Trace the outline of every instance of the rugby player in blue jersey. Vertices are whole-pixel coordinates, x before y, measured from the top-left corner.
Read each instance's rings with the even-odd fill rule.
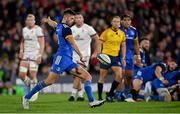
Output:
[[[142,39],[141,38],[139,43],[140,47],[140,51],[141,61],[141,65],[138,64],[140,63],[137,63],[135,59],[134,64],[134,73],[139,69],[143,67],[147,66],[146,55],[148,54],[146,54],[149,50],[150,46],[150,42],[149,39],[148,39],[144,37]]]
[[[147,38],[143,37],[140,39],[139,46],[140,44],[140,50],[139,48],[140,52],[141,60],[141,65],[138,65],[140,64],[136,62],[136,59],[134,62],[134,74],[141,68],[146,66],[147,64],[146,57],[147,53],[149,50],[150,46],[150,42]],[[121,98],[126,96],[124,95],[119,91],[116,91],[114,95],[115,100],[118,101],[120,101],[124,98]],[[143,98],[140,99],[144,99],[144,96],[143,94]],[[140,93],[142,92],[140,91],[139,91]],[[141,98],[141,95],[140,96]]]
[[[168,80],[163,77],[164,74],[166,73],[167,69],[170,69],[171,71],[175,69],[174,66],[174,62],[169,62],[167,65],[169,66],[167,67],[165,63],[161,62],[159,63],[157,63],[150,66],[148,66],[144,68],[139,69],[133,77],[133,83],[132,81],[133,86],[133,90],[132,88],[131,93],[133,94],[133,98],[136,99],[139,91],[141,87],[141,85],[145,84],[146,82],[154,80],[156,78],[157,78],[162,81],[162,83],[166,85],[167,84],[169,83]]]
[[[23,97],[22,104],[24,109],[29,109],[29,100],[35,93],[48,86],[52,84],[56,81],[60,74],[64,72],[68,72],[85,80],[84,83],[84,88],[86,93],[88,97],[89,102],[91,107],[94,107],[102,105],[104,102],[103,100],[99,101],[95,101],[93,95],[91,86],[91,82],[92,78],[90,74],[84,69],[75,63],[73,62],[72,58],[73,48],[79,56],[81,61],[84,62],[83,57],[73,38],[71,28],[70,30],[70,26],[74,23],[74,17],[75,13],[74,11],[70,9],[66,9],[63,14],[63,17],[62,22],[57,24],[56,22],[50,19],[50,16],[48,19],[44,19],[44,22],[49,24],[51,27],[55,28],[56,35],[58,40],[58,49],[55,55],[54,56],[53,62],[51,68],[51,70],[48,76],[45,80],[39,82],[29,93],[24,96]]]
[[[170,64],[171,66],[169,70],[170,72],[165,73],[162,78],[158,78],[154,79],[151,83],[150,81],[149,84],[146,84],[145,89],[145,100],[147,101],[151,100],[164,101],[171,101],[171,96],[169,90],[168,92],[168,87],[170,87],[174,85],[177,85],[178,84],[178,80],[180,80],[180,70],[172,71],[172,70],[176,69],[177,65],[175,62],[171,62]],[[153,91],[158,94],[157,95],[153,95],[152,92]],[[164,80],[167,80],[168,82],[169,83],[164,83]]]
[[[124,67],[125,83],[125,88],[123,92],[125,97],[125,101],[130,102],[134,102],[133,98],[132,100],[132,94],[131,96],[129,92],[131,88],[131,79],[133,75],[134,67],[134,63],[133,61],[134,57],[137,63],[135,64],[140,67],[141,65],[141,60],[139,48],[138,35],[136,28],[135,29],[132,25],[131,27],[131,16],[127,14],[126,14],[122,16],[121,25],[119,28],[125,33],[126,39],[126,60],[125,58],[126,62],[126,66]],[[117,88],[122,88],[123,85],[121,85]],[[120,59],[122,58],[121,55],[121,51],[120,54]]]

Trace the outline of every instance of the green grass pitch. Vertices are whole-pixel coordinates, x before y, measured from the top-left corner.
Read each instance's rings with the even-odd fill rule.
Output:
[[[147,102],[149,103],[143,102],[129,103],[123,102],[105,103],[103,106],[95,108],[90,108],[86,98],[86,102],[68,102],[67,100],[69,96],[69,94],[41,94],[38,100],[34,102],[30,102],[30,109],[25,111],[22,107],[21,102],[21,96],[0,96],[0,112],[3,113],[180,113],[180,102],[168,102],[170,103],[164,102]]]

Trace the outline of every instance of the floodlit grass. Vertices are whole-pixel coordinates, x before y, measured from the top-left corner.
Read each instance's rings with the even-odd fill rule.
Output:
[[[7,113],[176,113],[180,112],[180,102],[168,102],[170,103],[164,102],[147,102],[149,103],[143,102],[129,103],[125,102],[121,102],[105,103],[103,106],[95,108],[90,108],[86,98],[86,102],[71,102],[67,101],[69,94],[41,94],[38,100],[34,102],[30,102],[30,109],[25,111],[22,107],[21,102],[21,96],[0,96],[0,112]]]

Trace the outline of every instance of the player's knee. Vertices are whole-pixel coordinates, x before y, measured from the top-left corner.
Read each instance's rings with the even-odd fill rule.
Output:
[[[35,71],[30,71],[30,75],[28,75],[32,78],[30,79],[36,79],[37,72]]]
[[[89,74],[87,74],[85,78],[85,80],[91,81],[92,80],[92,76]]]
[[[120,83],[121,81],[121,75],[119,74],[120,75],[115,75],[115,81],[116,81]]]
[[[55,83],[56,79],[57,81],[58,75],[54,74],[55,73],[50,73],[50,74],[44,81],[46,85],[50,85],[54,83]]]
[[[45,79],[44,82],[47,86],[51,85],[56,81]]]
[[[133,89],[137,91],[139,90],[141,86],[141,82],[138,80],[134,80],[133,83]]]
[[[164,101],[166,102],[170,102],[172,99],[171,100],[171,95],[169,94],[170,93],[164,92],[160,95],[164,97]]]
[[[100,75],[98,81],[100,83],[104,83],[105,77],[102,75]]]
[[[137,91],[140,90],[140,86],[139,85],[135,85],[134,84],[133,89]]]
[[[26,67],[22,66],[20,66],[19,71],[19,78],[23,80],[24,80],[25,76],[26,76],[27,72],[28,69]]]
[[[19,74],[19,78],[23,80],[25,79],[26,75],[26,73],[24,73],[20,72]]]

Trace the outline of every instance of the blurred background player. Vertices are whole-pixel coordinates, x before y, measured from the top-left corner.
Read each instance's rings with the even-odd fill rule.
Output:
[[[163,78],[161,79],[157,78],[147,84],[146,83],[145,90],[145,99],[147,103],[149,100],[164,101],[171,101],[172,99],[171,100],[171,95],[169,91],[168,92],[168,87],[170,87],[176,84],[179,84],[178,80],[180,80],[180,70],[173,71],[177,68],[177,66],[176,62],[172,61],[168,63],[167,63],[169,67],[168,68],[168,72],[167,72],[163,74]],[[163,83],[164,80],[166,80],[169,82],[167,83]],[[156,95],[152,94],[154,93],[158,93]],[[176,86],[179,87],[180,87],[180,86]]]
[[[147,38],[142,38],[139,43],[141,44],[139,44],[140,50],[139,48],[140,52],[141,60],[141,65],[138,65],[140,64],[135,61],[137,60],[134,60],[134,72],[140,68],[147,66],[147,62],[148,62],[146,58],[147,58],[148,54],[149,54],[150,42]]]
[[[99,39],[99,37],[94,28],[85,23],[84,24],[84,19],[82,14],[78,13],[75,16],[75,25],[71,27],[72,33],[76,43],[79,48],[85,59],[85,64],[80,61],[80,57],[78,55],[74,50],[73,53],[73,61],[79,64],[83,67],[87,69],[88,71],[89,66],[89,62],[91,54],[91,41],[94,40],[94,53],[92,54],[92,58],[95,58],[97,54],[97,49],[99,49],[97,44]],[[69,99],[68,100],[73,102],[78,94],[77,101],[84,101],[83,92],[81,80],[80,78],[74,76],[73,79],[73,87],[71,95]]]
[[[124,79],[125,85],[125,89],[123,89],[124,93],[123,91],[125,97],[125,101],[130,102],[134,102],[132,98],[132,95],[130,95],[129,91],[131,88],[131,78],[133,75],[134,67],[134,63],[133,61],[135,57],[136,63],[137,61],[136,65],[141,66],[141,60],[139,48],[138,35],[136,28],[135,29],[132,25],[131,27],[131,16],[127,14],[124,14],[121,19],[122,19],[121,22],[121,26],[119,28],[125,33],[126,41],[126,59],[125,57],[126,62],[126,66],[123,66],[123,75],[125,76]],[[123,88],[124,85],[119,85],[118,89]],[[122,60],[122,56],[120,52],[120,57]]]
[[[38,66],[41,62],[41,60],[44,50],[45,44],[44,35],[42,30],[41,27],[35,24],[35,16],[32,14],[28,14],[26,20],[26,27],[23,28],[22,33],[23,38],[20,44],[19,58],[21,59],[20,63],[19,72],[19,78],[23,80],[26,86],[28,87],[32,86],[37,83],[37,76]],[[37,98],[37,93],[36,96]]]
[[[125,58],[126,56],[126,44],[125,46],[126,41],[125,34],[119,29],[120,23],[120,17],[118,16],[114,16],[112,19],[111,24],[112,26],[104,31],[101,35],[100,38],[100,44],[102,47],[102,53],[106,54],[110,57],[111,61],[111,64],[107,65],[100,63],[100,73],[98,83],[98,99],[101,100],[102,100],[103,84],[106,76],[108,72],[108,69],[111,68],[115,75],[115,78],[113,82],[110,90],[107,95],[106,100],[111,102],[114,91],[117,87],[121,81],[122,77],[122,65],[125,66],[126,64]],[[121,64],[118,54],[119,56],[120,46],[122,50],[122,62]]]
[[[166,85],[167,84],[169,83],[167,79],[164,78],[164,73],[168,72],[167,71],[168,68],[171,71],[173,71],[175,68],[173,64],[175,63],[171,62],[170,61],[167,65],[169,66],[166,66],[166,64],[162,62],[154,64],[153,65],[142,68],[137,71],[136,74],[134,74],[132,83],[133,87],[131,90],[131,92],[133,96],[133,97],[136,101],[138,93],[141,87],[141,86],[146,84],[146,82],[154,80],[156,78],[158,78],[162,83]]]
[[[22,104],[24,109],[29,109],[29,99],[36,93],[47,86],[48,86],[54,83],[58,79],[59,75],[63,73],[64,72],[68,72],[85,80],[84,83],[84,88],[87,94],[89,102],[90,107],[94,107],[102,105],[104,103],[103,99],[102,101],[95,101],[93,95],[91,86],[91,82],[92,78],[91,76],[85,69],[73,62],[72,58],[73,50],[73,48],[80,57],[81,62],[84,62],[84,58],[75,42],[73,38],[72,32],[70,28],[70,27],[74,22],[74,17],[75,13],[73,10],[69,9],[65,9],[63,15],[62,22],[57,24],[56,22],[50,19],[50,17],[47,18],[49,19],[44,18],[43,21],[43,22],[47,23],[56,30],[56,35],[58,39],[58,48],[56,53],[54,56],[53,62],[51,68],[51,70],[48,76],[45,80],[38,82],[30,92],[24,96],[23,97]]]

